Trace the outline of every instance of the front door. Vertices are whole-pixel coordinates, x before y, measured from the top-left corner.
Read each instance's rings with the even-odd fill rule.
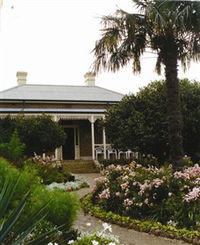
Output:
[[[75,159],[75,150],[74,133],[74,128],[64,128],[65,132],[67,136],[65,143],[63,146],[63,159],[66,160],[70,160]]]

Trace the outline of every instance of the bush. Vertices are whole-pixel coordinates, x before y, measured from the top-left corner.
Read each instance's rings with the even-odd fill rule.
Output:
[[[121,166],[130,164],[133,161],[135,161],[145,167],[148,167],[148,165],[157,166],[159,166],[157,158],[153,157],[140,157],[140,158],[136,160],[129,158],[131,159],[119,159],[113,160],[109,159],[101,160],[99,161],[102,167],[104,168],[110,165],[116,165],[114,166],[120,165],[121,165]],[[190,160],[186,158],[185,159],[184,163],[189,164],[190,162]],[[187,164],[186,166],[188,166]]]
[[[15,130],[11,137],[10,141],[7,143],[1,143],[0,146],[0,155],[16,165],[19,166],[20,160],[22,160],[25,147],[25,144],[21,142],[20,138],[19,138],[17,130]]]
[[[118,104],[111,107],[106,116],[105,125],[108,138],[110,142],[112,142],[117,149],[131,149],[134,151],[138,151],[145,154],[152,154],[159,159],[161,163],[167,159],[169,150],[167,113],[166,102],[166,87],[164,81],[156,81],[143,88],[135,95],[133,94],[125,96]],[[180,93],[182,105],[183,122],[184,126],[183,131],[183,142],[185,154],[192,156],[195,161],[200,159],[199,148],[200,150],[200,129],[199,125],[200,111],[200,84],[197,82],[191,82],[186,79],[180,80]]]
[[[18,229],[16,229],[17,223],[20,219],[20,216],[22,213],[27,201],[29,192],[22,198],[18,206],[10,212],[8,208],[13,195],[14,195],[15,189],[17,189],[18,184],[18,180],[22,177],[19,175],[16,181],[9,178],[6,178],[0,193],[0,220],[2,220],[0,230],[0,240],[1,244],[26,244],[26,239],[32,244],[42,244],[46,243],[52,239],[52,236],[58,232],[58,230],[53,228],[49,231],[41,233],[43,234],[34,233],[34,227],[35,229],[39,223],[40,225],[45,216],[45,212],[48,204],[44,204],[44,206],[37,210],[26,220],[22,224]]]
[[[99,160],[99,161],[102,166],[102,167],[106,167],[113,164],[113,165],[117,166],[118,165],[126,165],[131,163],[132,161],[132,159],[121,159],[113,160],[109,159],[105,159],[103,160]]]
[[[200,167],[197,165],[186,169],[182,171],[178,171],[174,173],[171,167],[163,167],[159,169],[152,166],[146,168],[134,162],[129,165],[119,166],[109,165],[103,172],[105,176],[96,179],[96,186],[92,196],[93,204],[97,204],[104,208],[105,211],[111,211],[115,213],[135,219],[146,220],[146,219],[158,221],[163,224],[172,223],[178,227],[187,227],[185,228],[199,226],[200,212],[199,206],[200,202],[200,184],[199,180],[200,176]]]
[[[61,225],[65,224],[65,226],[68,230],[71,227],[72,223],[76,216],[76,212],[79,207],[76,196],[72,193],[67,192],[62,190],[56,189],[52,191],[47,190],[47,189],[42,186],[36,186],[33,191],[32,194],[32,200],[34,203],[30,209],[32,213],[33,211],[39,207],[43,203],[48,202],[46,201],[51,200],[51,203],[47,208],[48,215],[47,215],[46,219],[53,224],[58,226]]]
[[[50,116],[44,115],[43,116],[33,117],[25,118],[27,117],[22,116],[12,119],[9,117],[3,118],[5,119],[0,119],[0,132],[3,132],[0,136],[0,142],[7,143],[14,131],[17,130],[20,138],[22,142],[26,145],[24,153],[28,156],[33,156],[34,152],[41,154],[45,152],[51,152],[64,143],[66,135],[62,127],[56,122],[52,121]]]
[[[21,170],[14,168],[4,159],[0,159],[0,177],[1,175],[0,184],[0,191],[3,185],[3,181],[8,177],[11,179],[16,180],[20,172],[21,176],[18,182],[17,188],[12,198],[9,206],[9,210],[11,210],[17,206],[20,202],[24,195],[30,190],[30,196],[27,201],[27,204],[25,208],[21,217],[21,223],[28,218],[39,208],[43,206],[47,202],[51,201],[50,205],[47,208],[48,216],[44,219],[49,222],[54,226],[64,224],[68,231],[71,226],[73,220],[74,220],[78,206],[79,206],[76,196],[71,193],[66,192],[59,190],[48,190],[45,186],[41,184],[41,179],[37,176],[37,172],[34,170],[30,172],[30,169]]]
[[[24,167],[24,168],[30,172],[34,170],[40,177],[42,180],[43,184],[48,185],[54,182],[59,183],[64,183],[71,180],[72,176],[73,177],[68,171],[61,167],[54,167],[50,165],[45,165],[41,164],[38,162],[30,160],[29,160],[25,162]]]

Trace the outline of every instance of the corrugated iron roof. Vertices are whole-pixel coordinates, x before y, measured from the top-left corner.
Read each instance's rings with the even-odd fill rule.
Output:
[[[121,100],[124,95],[116,92],[103,88],[96,86],[77,86],[55,85],[43,85],[23,84],[25,85],[20,85],[0,92],[0,100],[28,100],[51,101],[72,101],[76,102],[80,101],[97,102],[117,102]]]

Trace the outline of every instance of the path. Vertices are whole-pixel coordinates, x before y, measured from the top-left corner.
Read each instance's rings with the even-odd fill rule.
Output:
[[[189,245],[189,244],[182,241],[159,237],[145,233],[139,232],[112,224],[112,230],[114,231],[111,233],[119,237],[121,242],[125,245]],[[82,231],[86,231],[91,232],[102,229],[102,223],[104,222],[90,215],[86,215],[81,211],[80,211],[74,225],[77,228]],[[95,178],[100,176],[100,174],[79,174],[82,176],[87,179],[90,185],[90,188],[85,188],[78,191],[79,197],[81,198],[92,190],[94,184],[94,180]],[[91,224],[90,226],[88,225]]]

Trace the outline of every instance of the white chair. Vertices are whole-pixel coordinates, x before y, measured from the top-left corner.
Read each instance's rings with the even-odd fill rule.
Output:
[[[116,149],[113,149],[113,148],[109,146],[108,148],[107,146],[106,152],[107,150],[108,158],[109,160],[110,158],[111,153],[112,154],[116,157],[114,158],[117,159],[117,153]]]
[[[104,153],[104,151],[102,147],[95,147],[95,157],[98,161],[98,155],[103,155]]]
[[[131,154],[132,155],[135,153],[129,149],[125,152],[126,154],[126,159],[130,159],[131,158]]]
[[[126,152],[125,152],[122,150],[118,150],[118,159],[121,159],[121,154],[123,158],[124,155],[126,158]]]

